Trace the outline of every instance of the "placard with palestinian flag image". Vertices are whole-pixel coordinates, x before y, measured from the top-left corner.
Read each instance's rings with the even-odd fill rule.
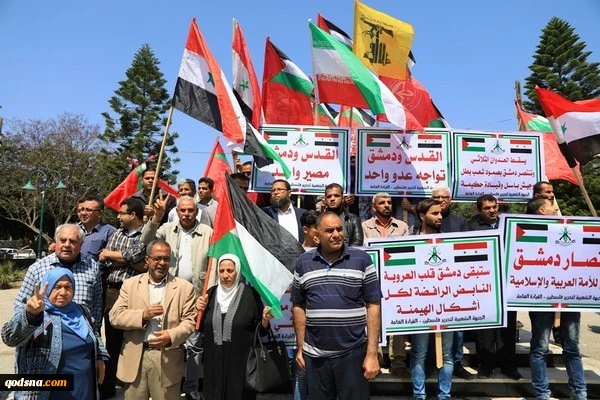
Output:
[[[600,307],[600,219],[588,217],[545,216],[531,215],[507,215],[501,216],[499,228],[503,234],[504,246],[503,263],[506,279],[506,297],[509,310],[599,311]]]
[[[378,271],[383,296],[382,303],[382,324],[385,334],[416,333],[488,328],[505,326],[506,317],[503,296],[503,283],[501,263],[501,232],[494,230],[428,235],[366,239],[368,248],[380,249],[383,253],[383,262]]]
[[[525,135],[517,133],[470,131],[463,131],[453,130],[452,134],[453,186],[453,199],[471,201],[484,194],[491,194],[499,200],[506,202],[523,202],[531,197],[533,185],[538,181],[545,180],[543,142],[540,133],[529,132]]]
[[[333,182],[339,183],[343,188],[345,193],[349,193],[350,189],[349,174],[349,141],[350,137],[349,128],[304,126],[298,125],[262,125],[261,130],[263,137],[267,143],[284,161],[291,171],[291,176],[286,180],[290,183],[293,193],[304,194],[323,194],[325,186]],[[253,191],[269,193],[274,179],[286,179],[280,165],[274,164],[259,169],[255,167],[251,177]]]
[[[379,128],[358,128],[357,135],[356,173],[357,188],[356,193],[360,195],[372,195],[379,192],[388,192],[391,196],[414,197],[430,196],[434,188],[439,185],[450,186],[451,173],[450,168],[450,134],[448,130],[433,130],[425,129],[425,133]]]

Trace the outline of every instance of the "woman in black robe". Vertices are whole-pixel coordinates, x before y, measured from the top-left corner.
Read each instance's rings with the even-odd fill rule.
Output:
[[[204,311],[200,330],[204,332],[204,364],[203,397],[208,400],[233,400],[252,399],[256,398],[256,393],[245,388],[246,363],[250,349],[254,342],[255,328],[261,323],[260,335],[266,334],[269,322],[273,317],[269,311],[270,307],[264,307],[255,289],[241,282],[240,262],[238,257],[232,254],[225,254],[218,259],[218,277],[217,286],[211,288],[205,296],[201,296],[198,301],[198,311]]]

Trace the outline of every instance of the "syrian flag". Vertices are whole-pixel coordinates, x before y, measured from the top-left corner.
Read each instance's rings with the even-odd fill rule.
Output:
[[[592,225],[590,226],[583,226],[583,234],[582,244],[600,245],[600,225]]]
[[[231,253],[235,254],[240,258],[242,274],[261,296],[264,302],[271,307],[271,313],[277,318],[282,318],[280,299],[289,287],[293,279],[292,273],[296,259],[304,251],[301,245],[288,231],[249,200],[247,196],[231,178],[228,174],[225,178],[225,194],[219,199],[208,256],[218,259],[222,254]]]
[[[463,137],[461,140],[461,145],[462,151],[477,152],[486,152],[485,142],[485,138],[471,137]]]
[[[369,70],[362,63],[346,46],[321,29],[309,22],[312,39],[312,54],[313,68],[317,85],[318,101],[346,105],[361,108],[368,108],[381,120],[392,123],[402,130],[416,130],[423,131],[423,127],[418,122],[402,105],[385,85]]]
[[[246,119],[223,72],[209,50],[197,26],[194,18],[192,20],[177,81],[173,103],[175,108],[200,121],[222,132],[229,141],[227,145],[232,150],[252,155],[257,166],[261,168],[276,161],[280,163],[287,178],[292,173],[280,157],[271,149],[254,128]]]
[[[510,149],[510,153],[517,154],[531,154],[533,150],[533,144],[532,140],[526,139],[509,139]]]
[[[467,263],[476,262],[482,262],[488,260],[487,249],[487,242],[474,242],[470,243],[456,243],[452,246],[455,254],[454,258],[454,262],[456,263],[469,262]]]
[[[443,144],[443,140],[441,135],[431,134],[427,134],[423,135],[421,134],[417,136],[418,141],[417,148],[428,149],[441,149]]]
[[[339,134],[332,132],[318,132],[318,131],[314,133],[315,138],[314,145],[324,147],[333,147],[337,148],[339,145]]]
[[[311,99],[314,85],[308,76],[290,60],[288,56],[273,44],[267,36],[266,43],[263,76],[263,92],[262,96],[264,116],[267,123],[274,124],[313,125],[313,111]]]
[[[551,125],[556,136],[559,147],[566,143],[573,157],[583,164],[591,160],[595,155],[600,153],[600,99],[593,99],[577,103],[571,102],[553,91],[536,87],[535,89],[541,105]],[[573,165],[572,160],[568,165]]]
[[[548,225],[542,224],[534,224],[518,223],[516,226],[516,242],[541,243],[547,243],[547,239]]]
[[[233,88],[234,94],[240,105],[244,114],[254,127],[258,129],[262,123],[262,109],[260,91],[257,78],[250,56],[242,30],[238,22],[233,19],[234,31],[232,48],[233,64]]]
[[[575,185],[579,185],[571,168],[575,166],[580,174],[579,167],[574,159],[569,157],[574,164],[572,166],[567,163],[567,156],[562,154],[549,121],[544,117],[526,112],[522,108],[518,101],[519,100],[515,100],[515,104],[520,128],[526,131],[536,131],[542,133],[544,149],[545,169],[546,177],[550,180],[557,180],[559,179],[566,180]]]
[[[384,263],[386,267],[392,267],[397,266],[402,267],[415,266],[417,262],[416,261],[416,257],[415,246],[399,246],[395,247],[384,247]]]

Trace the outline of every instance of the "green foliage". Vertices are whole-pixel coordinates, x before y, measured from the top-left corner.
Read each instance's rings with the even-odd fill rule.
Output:
[[[536,85],[558,92],[571,101],[594,98],[600,96],[600,62],[587,62],[592,51],[585,51],[586,45],[575,32],[569,23],[554,16],[542,31],[539,44],[534,55],[534,61],[529,67],[531,74],[525,80],[525,93],[529,100],[523,102],[524,109],[535,114],[544,115],[534,90]]]
[[[13,284],[23,279],[25,272],[24,270],[16,268],[14,261],[3,261],[0,265],[0,289],[7,289],[11,288]]]
[[[102,115],[105,119],[105,130],[101,137],[105,143],[105,147],[101,152],[100,160],[102,165],[102,173],[99,177],[99,183],[106,191],[110,191],[120,183],[132,169],[127,160],[128,158],[142,162],[152,156],[158,158],[170,103],[169,93],[164,86],[166,82],[159,68],[160,62],[155,56],[149,45],[145,44],[136,53],[130,68],[126,72],[126,79],[118,83],[119,87],[109,101],[111,112],[103,112]],[[172,164],[180,160],[168,157],[169,152],[173,154],[178,151],[174,143],[178,135],[174,133],[169,133],[166,144],[166,151],[161,169],[161,175],[170,182],[174,182],[178,171],[171,171]]]
[[[579,187],[565,181],[559,180],[555,181],[550,181],[553,185],[555,193],[562,215],[571,216],[592,216],[591,212],[585,201],[582,193]],[[593,160],[581,167],[581,174],[583,175],[584,185],[592,203],[596,211],[600,211],[600,160],[596,161]]]

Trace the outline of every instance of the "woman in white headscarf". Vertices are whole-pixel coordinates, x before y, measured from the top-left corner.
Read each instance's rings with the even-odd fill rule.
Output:
[[[249,352],[254,340],[255,328],[261,323],[261,334],[265,334],[272,316],[268,306],[263,307],[260,297],[255,289],[241,282],[241,265],[238,257],[233,254],[225,254],[218,259],[218,277],[217,286],[210,289],[207,294],[198,299],[198,310],[204,312],[200,330],[204,332],[204,360],[205,370],[203,382],[203,397],[208,400],[221,400],[252,399],[256,397],[256,393],[245,388],[246,362]]]

